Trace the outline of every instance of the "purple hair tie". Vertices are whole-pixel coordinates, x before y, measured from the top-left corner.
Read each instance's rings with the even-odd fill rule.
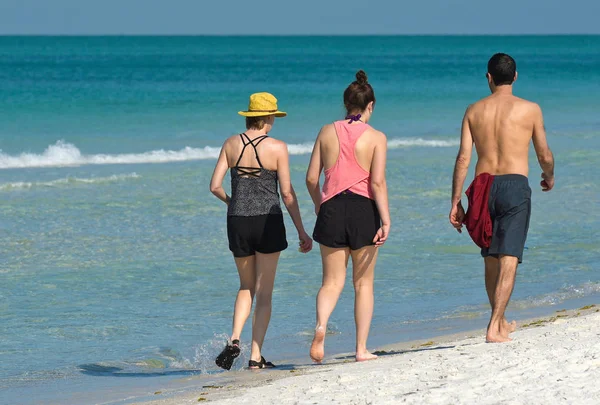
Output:
[[[361,117],[361,114],[354,115],[350,114],[349,114],[344,118],[351,120],[347,123],[350,124],[354,121],[360,121]]]

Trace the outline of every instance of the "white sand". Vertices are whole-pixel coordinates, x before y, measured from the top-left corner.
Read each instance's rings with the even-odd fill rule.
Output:
[[[381,356],[377,360],[365,363],[346,363],[309,367],[292,373],[288,371],[289,377],[263,382],[259,386],[242,387],[202,395],[209,403],[229,404],[446,404],[600,404],[600,315],[595,308],[586,315],[552,319],[540,326],[521,329],[512,334],[514,341],[503,344],[485,344],[483,335],[454,341],[409,349],[399,354]],[[162,404],[198,404],[199,392],[155,402]]]

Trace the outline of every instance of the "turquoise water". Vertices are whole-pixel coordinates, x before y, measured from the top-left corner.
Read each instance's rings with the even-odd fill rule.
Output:
[[[480,257],[467,235],[458,235],[447,222],[452,171],[462,115],[468,104],[488,94],[485,72],[488,57],[499,50],[514,55],[518,64],[517,94],[540,103],[544,111],[549,141],[557,161],[556,189],[545,195],[537,187],[539,172],[532,155],[531,170],[534,209],[524,262],[520,269],[510,311],[515,317],[572,306],[584,300],[597,301],[600,288],[598,228],[600,187],[595,176],[600,159],[600,36],[534,37],[92,37],[0,37],[0,360],[1,403],[108,403],[182,375],[218,372],[212,363],[229,330],[238,277],[226,243],[225,206],[208,192],[208,184],[221,142],[244,127],[237,111],[246,108],[249,93],[270,90],[289,117],[277,121],[272,135],[290,143],[292,172],[306,228],[311,230],[315,219],[303,179],[313,141],[320,126],[343,115],[342,92],[359,68],[366,70],[378,98],[372,124],[389,136],[388,179],[393,227],[391,237],[381,253],[376,275],[376,307],[370,344],[375,345],[445,333],[449,330],[484,326],[487,307]],[[318,249],[306,256],[291,248],[282,255],[275,288],[273,315],[264,351],[270,360],[306,357],[314,320],[314,300],[322,277]],[[333,315],[328,349],[333,352],[352,351],[354,335],[351,282]],[[286,217],[290,244],[296,240],[291,221]],[[83,401],[71,393],[91,391]],[[242,341],[249,342],[250,328],[248,323]]]

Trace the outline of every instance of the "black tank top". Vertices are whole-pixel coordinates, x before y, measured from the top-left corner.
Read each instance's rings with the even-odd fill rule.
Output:
[[[257,147],[262,141],[268,137],[267,135],[260,136],[252,140],[243,132],[240,136],[244,146],[234,167],[230,169],[231,179],[231,188],[232,194],[227,213],[228,216],[254,216],[272,214],[282,215],[278,190],[278,181],[277,172],[265,169],[261,162],[257,151]],[[239,165],[246,148],[250,145],[254,150],[255,156],[259,167],[247,167]]]

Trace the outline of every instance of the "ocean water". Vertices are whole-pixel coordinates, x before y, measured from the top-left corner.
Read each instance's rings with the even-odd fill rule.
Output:
[[[599,187],[597,179],[600,152],[600,36],[405,37],[0,37],[0,391],[0,403],[111,403],[141,395],[180,377],[220,373],[212,363],[230,331],[233,302],[238,285],[237,273],[226,243],[225,206],[208,192],[208,184],[222,140],[245,129],[239,115],[251,92],[271,91],[289,116],[276,122],[272,135],[289,143],[293,179],[306,228],[311,231],[316,218],[303,182],[311,148],[320,126],[343,116],[342,93],[360,67],[366,71],[378,97],[371,125],[385,132],[389,138],[388,179],[393,228],[388,242],[381,251],[376,272],[376,305],[370,341],[372,346],[485,326],[488,307],[484,288],[482,260],[467,234],[458,235],[448,223],[451,178],[464,108],[489,93],[485,77],[487,59],[499,50],[514,55],[520,74],[514,92],[542,105],[549,141],[556,158],[556,189],[543,194],[538,186],[540,172],[532,153],[530,177],[533,191],[533,212],[524,260],[508,312],[518,318],[600,300]],[[308,359],[316,295],[322,277],[318,249],[305,256],[290,248],[282,254],[273,299],[273,314],[263,353],[271,360]],[[350,281],[333,315],[327,349],[329,353],[353,351],[353,294]],[[290,246],[296,244],[296,232],[286,214]],[[246,345],[250,338],[250,322],[241,338]]]

